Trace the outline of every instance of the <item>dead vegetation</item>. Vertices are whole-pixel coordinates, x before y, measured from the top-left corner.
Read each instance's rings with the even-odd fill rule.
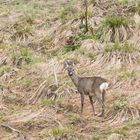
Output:
[[[66,140],[80,140],[84,139],[91,140],[93,139],[98,140],[126,140],[139,139],[140,131],[140,98],[139,94],[140,86],[140,65],[140,22],[139,18],[140,14],[140,6],[139,1],[129,0],[97,0],[93,1],[59,0],[43,0],[37,1],[31,0],[29,1],[19,0],[5,1],[1,1],[0,16],[0,80],[0,140],[11,140],[15,139],[24,140],[55,140],[59,139]],[[85,102],[85,110],[83,115],[80,115],[80,107],[79,109],[80,98],[78,92],[73,85],[64,69],[63,60],[69,60],[76,63],[79,74],[83,76],[90,76],[97,75],[102,76],[110,80],[113,84],[112,89],[109,90],[106,96],[105,106],[105,114],[104,118],[93,117],[92,110],[87,98]],[[99,104],[95,103],[98,112],[100,110]],[[82,2],[87,2],[87,8]]]
[[[111,125],[115,124],[119,124],[120,122],[120,124],[124,122],[131,121],[139,118],[140,114],[140,111],[135,104],[133,106],[132,103],[128,102],[126,98],[124,97],[118,97],[114,102],[111,108],[112,109],[109,109],[106,115],[105,119],[107,119],[109,124]]]

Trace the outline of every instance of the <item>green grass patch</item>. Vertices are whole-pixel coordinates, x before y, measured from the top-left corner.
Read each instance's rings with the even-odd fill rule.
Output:
[[[82,119],[81,118],[78,114],[72,113],[71,113],[69,117],[70,123],[74,125],[76,125],[80,123],[81,123]]]
[[[23,79],[22,82],[21,82],[24,87],[27,88],[31,87],[32,83],[32,80],[28,79]]]
[[[0,76],[4,75],[5,73],[9,73],[12,69],[10,66],[6,65],[1,67],[0,68]]]
[[[140,118],[137,119],[127,123],[123,126],[120,128],[113,128],[115,127],[109,128],[103,132],[102,131],[102,136],[100,130],[93,133],[92,135],[92,139],[94,140],[107,139],[110,135],[115,134],[119,134],[125,137],[127,137],[129,135],[129,131],[130,131],[136,128],[137,129],[140,125]]]
[[[55,100],[48,99],[44,99],[41,103],[42,106],[46,106],[50,107],[54,106],[57,102],[53,101]]]
[[[134,52],[135,49],[133,44],[130,44],[126,42],[127,43],[121,44],[118,42],[114,43],[113,45],[109,45],[105,46],[105,52],[116,52],[114,51],[123,52],[130,53]]]
[[[3,44],[1,44],[0,47],[0,49],[4,49],[3,50],[7,48],[8,48],[8,46]]]
[[[122,51],[129,53],[132,53],[135,49],[133,45],[134,44],[130,44],[126,42],[123,46],[122,49]]]
[[[92,134],[92,140],[99,140],[104,137],[103,136],[103,135],[97,133],[93,133],[95,134]]]
[[[28,63],[32,62],[33,60],[33,55],[31,51],[25,48],[24,48],[20,50],[20,57],[26,61]]]
[[[137,77],[137,72],[136,74],[135,70],[128,69],[127,67],[124,67],[118,70],[119,74],[119,79],[122,80],[126,80],[133,79]]]
[[[16,62],[23,61],[21,62],[22,64],[20,65],[24,64],[28,64],[26,65],[31,64],[31,65],[37,63],[44,61],[44,59],[40,56],[38,56],[34,54],[33,53],[32,51],[26,48],[20,48],[22,49],[18,49],[20,50],[12,54],[13,61],[14,59]]]
[[[139,127],[140,125],[140,118],[137,119],[132,121],[126,124],[122,129],[127,131],[131,130],[136,127]]]
[[[35,15],[25,14],[24,17],[23,17],[19,20],[30,25],[32,25],[33,24],[35,19]],[[28,28],[29,28],[29,27],[28,26]],[[31,30],[31,29],[30,28],[30,30]]]
[[[0,123],[2,123],[6,121],[5,114],[6,113],[0,112]]]
[[[126,5],[130,3],[132,0],[119,0],[120,4],[126,4]]]
[[[94,15],[93,11],[89,11],[88,9],[87,14],[88,17],[93,17]],[[85,17],[85,11],[81,11],[79,15],[81,17]]]
[[[78,38],[79,36],[79,40],[94,39],[95,37],[93,35],[89,34],[88,34],[83,33],[79,34]]]
[[[140,2],[137,2],[135,9],[137,13],[138,12],[139,15],[140,13]]]
[[[29,35],[32,35],[32,27],[28,25],[21,25],[23,26],[18,26],[16,27],[16,31],[15,35],[20,35],[18,36],[23,38],[23,36],[24,34],[26,38],[28,34]]]
[[[85,52],[85,49],[81,48],[77,51],[79,51],[79,53],[91,59],[92,60],[96,60],[97,56],[95,52],[90,50],[86,50]]]
[[[60,18],[62,23],[66,22],[66,21],[74,18],[76,13],[77,13],[77,9],[71,6],[66,6],[68,7],[63,7],[65,8],[61,11],[60,16]]]
[[[115,133],[120,134],[126,137],[127,135],[128,137],[129,131],[130,131],[134,129],[139,127],[140,125],[140,118],[137,119],[127,123],[121,128],[113,131]]]
[[[73,126],[69,127],[59,128],[57,127],[50,130],[46,129],[41,132],[40,131],[40,136],[44,137],[45,139],[45,137],[56,138],[60,139],[64,137],[67,138],[69,134],[70,135],[73,135],[74,131],[72,127]]]
[[[74,51],[80,48],[80,45],[78,44],[74,45],[68,45],[64,46],[63,51],[64,53],[68,53],[69,52]]]
[[[127,27],[135,22],[132,22],[134,21],[125,18],[121,16],[112,16],[110,17],[106,17],[104,22],[104,26],[108,26],[112,28],[118,28],[122,26]]]
[[[126,97],[118,97],[118,99],[114,101],[113,106],[114,109],[116,110],[128,108],[130,107],[130,105],[127,100]]]
[[[112,133],[114,133],[122,135],[126,137],[129,133],[128,131],[122,128],[123,129],[116,130]]]
[[[69,134],[73,132],[71,128],[66,127],[64,128],[56,128],[52,129],[52,131],[51,132],[54,137],[61,137],[67,134]]]

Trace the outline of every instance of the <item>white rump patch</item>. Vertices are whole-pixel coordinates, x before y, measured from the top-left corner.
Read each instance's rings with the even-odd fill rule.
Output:
[[[106,90],[107,90],[107,89],[109,85],[109,83],[105,82],[100,85],[100,89],[101,91]]]

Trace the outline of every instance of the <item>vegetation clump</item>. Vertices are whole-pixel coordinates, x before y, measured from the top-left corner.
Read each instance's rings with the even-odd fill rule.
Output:
[[[122,16],[109,16],[107,17],[106,17],[99,27],[97,29],[95,32],[95,34],[100,35],[100,41],[105,42],[113,42],[113,43],[117,42],[121,42],[121,43],[125,42],[131,38],[133,36],[134,32],[134,27],[133,29],[134,25],[135,25],[133,20],[126,18]]]
[[[13,69],[9,66],[4,66],[0,67],[0,76],[5,75],[3,74],[8,73]]]
[[[140,15],[140,3],[139,1],[136,5],[135,9],[138,14]]]
[[[134,0],[121,0],[125,3],[114,0],[83,0],[85,1],[69,0],[7,0],[0,3],[0,67],[0,139],[26,139],[49,140],[104,140],[109,138],[113,134],[113,138],[119,135],[120,138],[137,139],[136,135],[140,128],[140,105],[139,101],[140,77],[139,73],[140,67],[140,60],[140,39],[139,26],[140,6],[139,2],[134,2]],[[98,117],[93,115],[93,109],[90,105],[89,97],[84,97],[84,102],[85,110],[81,116],[79,105],[81,101],[79,92],[75,87],[68,75],[64,63],[65,59],[75,64],[79,76],[101,76],[110,81],[111,87],[109,86],[108,94],[106,94],[105,113],[103,118]],[[94,100],[95,114],[98,114],[101,110],[100,104]],[[5,124],[12,132],[1,126]],[[25,137],[20,137],[19,134],[25,134]],[[137,122],[132,122],[137,119]],[[77,84],[77,77],[75,81]]]
[[[63,23],[64,23],[69,20],[74,18],[77,11],[76,8],[68,6],[69,7],[64,7],[64,9],[62,10],[60,14],[60,18],[62,22]]]
[[[11,37],[13,40],[22,41],[22,40],[25,41],[28,37],[33,35],[33,31],[31,26],[27,23],[26,22],[23,22],[19,23],[15,23],[13,26],[13,27],[14,32]],[[31,22],[30,20],[29,22]]]
[[[70,136],[68,135],[73,135],[73,129],[70,127],[66,127],[62,128],[56,127],[58,128],[54,128],[50,130],[45,130],[40,134],[44,137],[46,137],[58,139],[69,138]]]
[[[116,28],[118,28],[122,26],[127,27],[134,22],[131,21],[133,20],[130,20],[121,16],[112,16],[110,17],[106,17],[104,22],[105,26],[108,26],[115,29]]]
[[[105,51],[108,52],[114,52],[118,51],[119,52],[132,53],[134,52],[135,48],[133,45],[134,44],[130,44],[126,42],[127,43],[121,44],[117,42],[112,45],[108,45],[105,47]]]
[[[118,99],[113,103],[114,109],[119,110],[120,109],[124,109],[129,107],[129,104],[125,97],[123,97]]]

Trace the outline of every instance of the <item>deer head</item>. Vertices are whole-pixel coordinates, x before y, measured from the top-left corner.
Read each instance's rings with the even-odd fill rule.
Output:
[[[72,62],[65,61],[64,64],[65,69],[68,71],[68,75],[71,76],[73,76],[75,73],[75,69],[74,65],[76,65]]]

